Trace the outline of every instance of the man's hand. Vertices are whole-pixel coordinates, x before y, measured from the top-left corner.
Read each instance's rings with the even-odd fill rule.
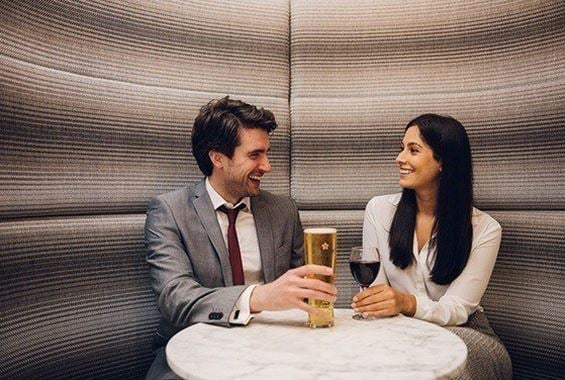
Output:
[[[416,309],[416,299],[412,294],[404,293],[387,285],[381,284],[366,289],[354,296],[353,300],[352,307],[356,312],[360,312],[368,316],[375,316],[380,317],[393,316],[401,313],[410,316],[414,316]]]
[[[336,287],[317,279],[307,278],[310,275],[320,275],[329,276],[333,275],[333,270],[329,267],[311,264],[302,266],[298,268],[290,270],[273,282],[258,286],[253,291],[250,300],[250,308],[251,312],[287,310],[288,309],[296,308],[323,316],[324,312],[314,308],[304,301],[305,298],[311,298],[324,301],[335,302],[337,291]]]

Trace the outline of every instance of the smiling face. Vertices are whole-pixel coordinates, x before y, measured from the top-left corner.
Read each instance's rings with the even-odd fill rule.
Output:
[[[399,166],[400,170],[400,176],[399,185],[403,188],[413,189],[417,192],[424,191],[432,191],[436,192],[439,188],[439,183],[441,168],[441,162],[435,159],[432,148],[421,139],[419,127],[415,126],[411,126],[406,131],[401,144],[402,150],[397,157],[395,161]]]
[[[240,128],[239,133],[239,145],[235,148],[233,156],[230,158],[220,152],[210,151],[210,157],[214,166],[213,172],[210,178],[213,188],[226,200],[234,204],[246,196],[257,196],[260,192],[260,185],[263,175],[271,171],[271,166],[267,154],[270,149],[270,142],[268,133],[262,129],[256,128]]]

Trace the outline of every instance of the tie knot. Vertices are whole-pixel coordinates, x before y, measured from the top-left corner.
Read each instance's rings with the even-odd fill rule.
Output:
[[[238,213],[246,206],[242,203],[237,206],[238,207],[232,208],[227,208],[227,207],[223,205],[218,208],[218,210],[226,214],[227,214],[229,222],[233,223],[237,217]]]

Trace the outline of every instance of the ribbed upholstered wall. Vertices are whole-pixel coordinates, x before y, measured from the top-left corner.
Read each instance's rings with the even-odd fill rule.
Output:
[[[340,233],[340,247],[338,283],[342,289],[338,304],[345,307],[353,291],[346,263],[349,248],[361,242],[362,210],[372,196],[398,191],[398,170],[394,162],[406,123],[419,114],[429,112],[453,115],[465,125],[470,136],[474,156],[476,205],[493,215],[503,225],[503,241],[498,262],[484,302],[487,313],[512,355],[516,378],[562,378],[565,361],[563,317],[565,313],[565,236],[565,3],[554,1],[410,1],[329,1],[291,0],[291,193],[303,211],[304,225],[335,225]]]
[[[565,192],[556,190],[565,188],[565,159],[561,149],[565,144],[565,48],[565,3],[554,1],[410,1],[326,1],[292,0],[291,5],[291,34],[292,194],[303,208],[334,209],[362,208],[373,195],[397,191],[397,171],[393,161],[398,152],[404,126],[414,117],[425,112],[449,114],[457,118],[467,127],[473,148],[476,176],[476,200],[479,207],[503,209],[548,209],[565,206]]]
[[[0,378],[142,378],[152,360],[151,341],[158,316],[144,259],[143,232],[144,213],[150,197],[182,186],[202,177],[190,153],[190,128],[199,108],[211,99],[228,95],[274,110],[280,127],[275,131],[272,155],[273,172],[266,181],[266,189],[289,195],[289,1],[248,1],[229,2],[204,0],[187,2],[169,1],[0,1],[0,275]]]
[[[4,67],[1,79],[3,169],[0,175],[0,188],[5,196],[0,204],[0,217],[17,217],[38,215],[144,211],[148,199],[155,194],[179,187],[202,176],[190,156],[189,136],[191,124],[199,108],[208,101],[228,94],[273,109],[281,126],[274,137],[273,160],[274,171],[267,180],[267,187],[281,193],[289,193],[288,164],[288,5],[284,0],[263,5],[260,1],[226,3],[221,1],[136,3],[103,1],[47,2],[3,2],[0,6],[0,64]]]
[[[515,378],[546,379],[562,379],[565,368],[565,329],[564,325],[565,303],[565,212],[561,211],[498,211],[489,213],[503,225],[503,238],[501,248],[492,278],[483,301],[483,305],[490,320],[507,346],[513,361]]]
[[[148,290],[147,269],[144,259],[143,231],[144,215],[131,215],[61,218],[7,222],[0,223],[0,270],[2,319],[0,352],[2,359],[0,379],[78,378],[142,378],[152,358],[151,339],[157,316],[154,299]]]
[[[565,195],[565,4],[560,1],[318,1],[308,0],[234,1],[60,1],[0,1],[0,216],[0,378],[142,378],[151,360],[151,338],[158,315],[149,284],[142,237],[145,206],[150,197],[201,178],[189,149],[190,127],[200,105],[227,94],[273,110],[280,126],[273,137],[272,172],[266,181],[266,189],[296,197],[305,226],[333,225],[339,229],[338,307],[347,307],[355,289],[347,267],[347,251],[361,242],[362,209],[371,196],[398,191],[394,160],[405,123],[422,112],[449,113],[462,121],[470,133],[475,161],[477,205],[492,214],[504,226],[502,248],[483,306],[512,355],[516,378],[561,378],[564,369]]]

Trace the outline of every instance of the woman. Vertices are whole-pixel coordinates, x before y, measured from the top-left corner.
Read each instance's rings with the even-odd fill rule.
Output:
[[[492,217],[473,207],[471,151],[467,134],[463,126],[454,118],[425,113],[408,123],[401,145],[402,149],[396,159],[400,172],[399,184],[403,189],[401,194],[374,197],[366,207],[363,231],[364,255],[372,255],[378,249],[381,259],[381,269],[373,286],[357,294],[353,299],[353,309],[368,316],[387,317],[400,313],[444,326],[463,326],[449,328],[466,342],[469,352],[467,365],[461,378],[499,379],[512,378],[510,358],[503,345],[490,327],[479,303],[486,288],[494,266],[501,239],[501,227]]]

